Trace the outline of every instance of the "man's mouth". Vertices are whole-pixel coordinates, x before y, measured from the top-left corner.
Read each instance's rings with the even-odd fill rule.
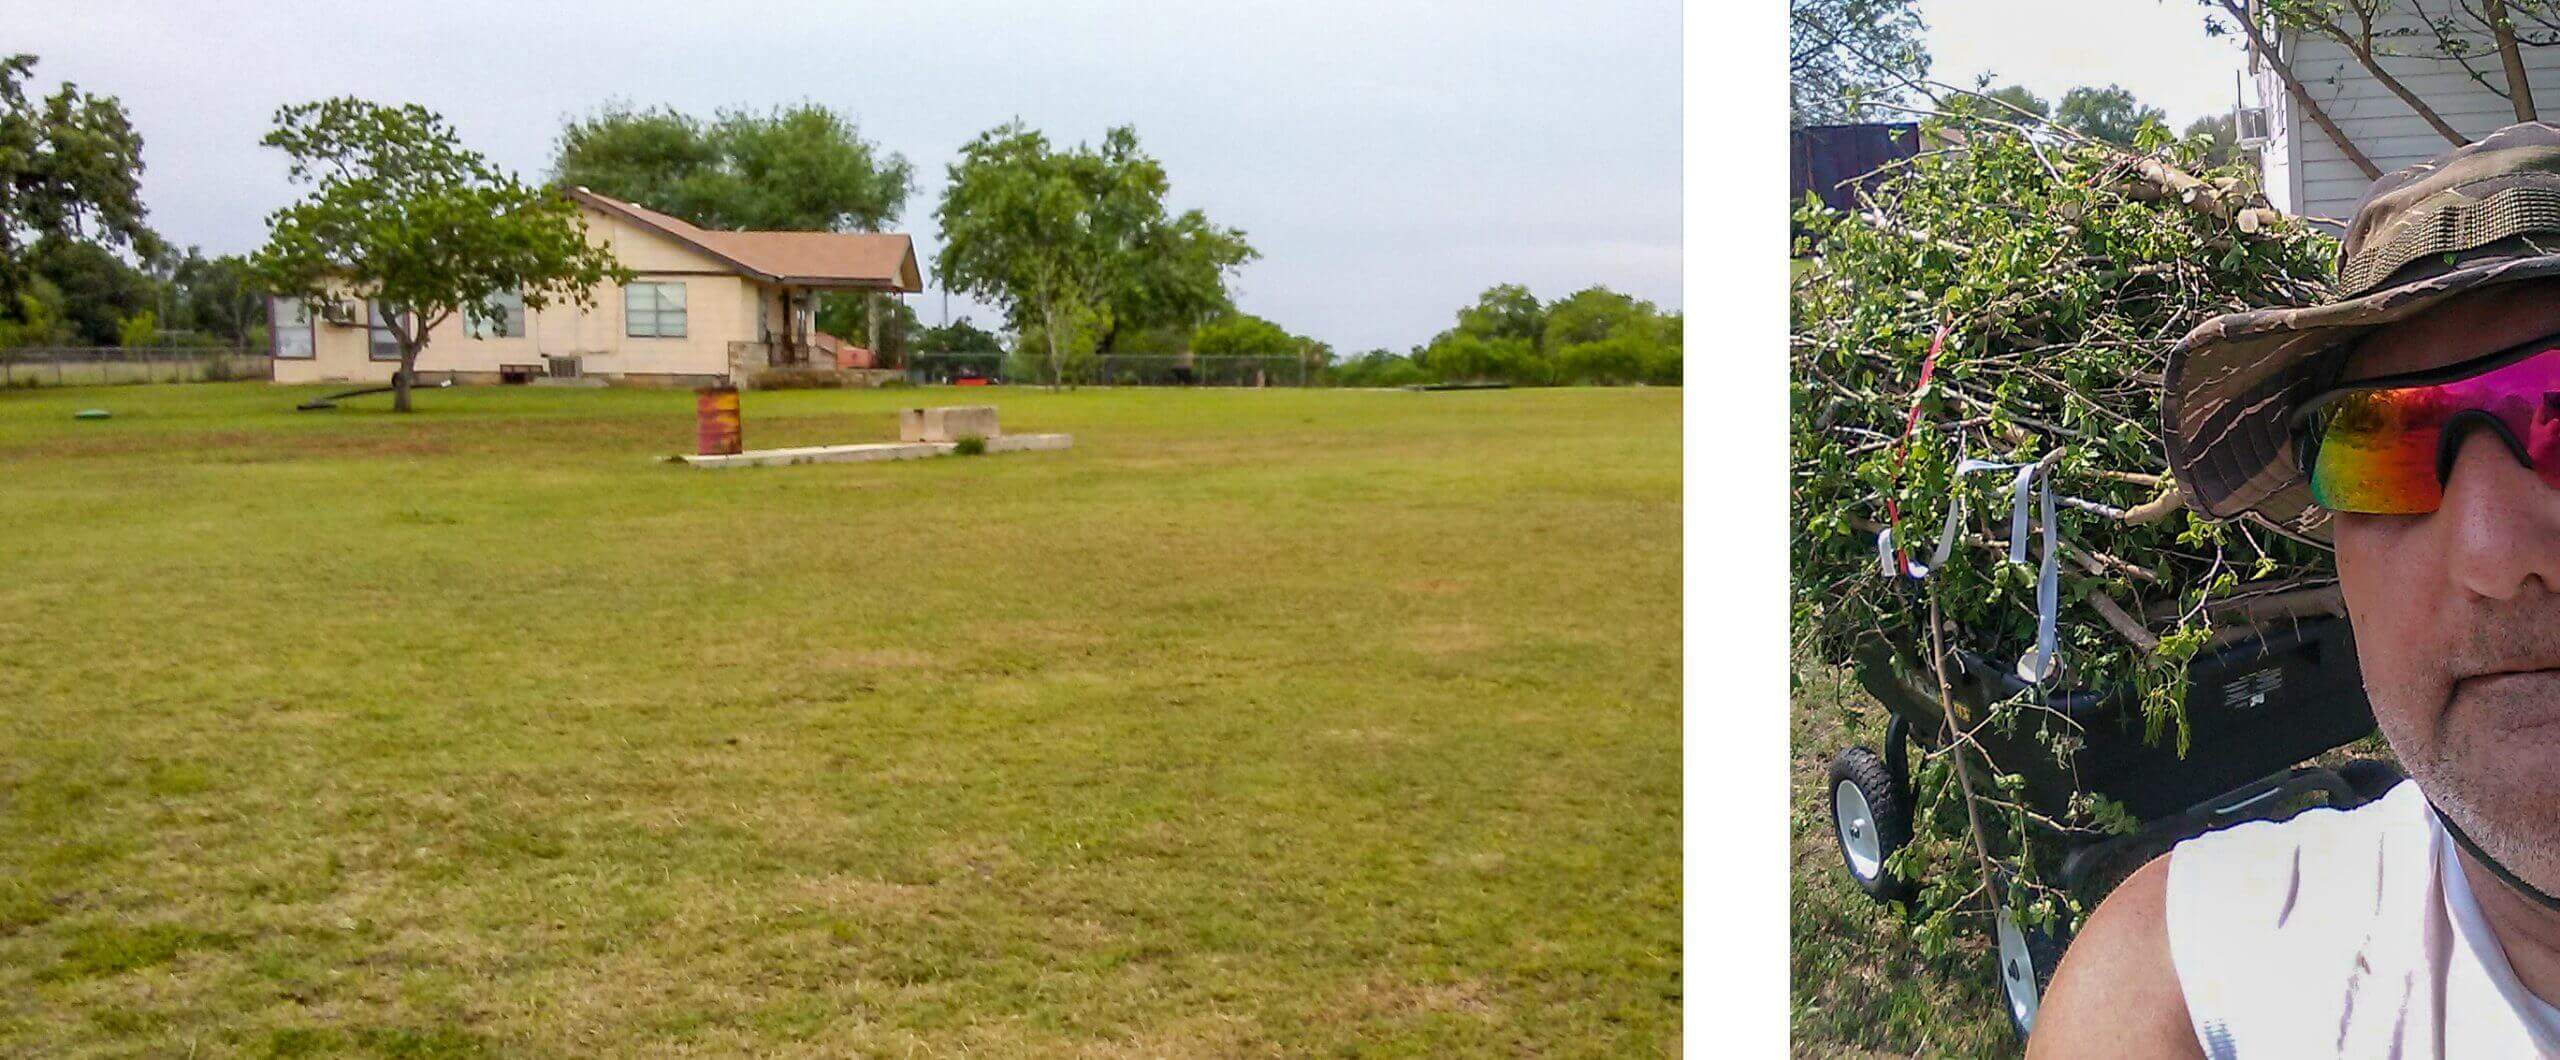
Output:
[[[2483,672],[2459,679],[2453,686],[2454,694],[2493,694],[2511,687],[2520,688],[2538,685],[2560,678],[2560,666],[2521,666]]]

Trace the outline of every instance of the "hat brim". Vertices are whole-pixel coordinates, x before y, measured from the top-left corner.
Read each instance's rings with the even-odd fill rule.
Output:
[[[2250,310],[2218,316],[2198,325],[2171,350],[2164,377],[2163,434],[2170,469],[2192,509],[2220,519],[2254,510],[2285,527],[2326,540],[2326,523],[2313,508],[2290,438],[2291,412],[2318,392],[2319,379],[2305,368],[2324,354],[2375,329],[2414,316],[2457,295],[2495,285],[2560,275],[2560,254],[2534,254],[2483,262],[2385,287],[2359,297],[2317,306]]]

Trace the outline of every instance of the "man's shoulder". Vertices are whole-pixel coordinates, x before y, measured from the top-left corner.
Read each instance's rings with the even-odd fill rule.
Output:
[[[2314,809],[2282,821],[2256,821],[2199,836],[2150,861],[2113,890],[2087,920],[2058,972],[2039,1020],[2039,1041],[2071,1055],[2078,1047],[2105,1044],[2138,1055],[2196,1055],[2202,1051],[2189,1000],[2201,987],[2209,1001],[2229,992],[2227,985],[2348,962],[2321,959],[2303,950],[2352,949],[2364,931],[2341,931],[2343,919],[2377,912],[2378,867],[2407,860],[2384,857],[2386,845],[2425,835],[2425,801],[2410,784],[2354,809]],[[2049,1016],[2053,1042],[2043,1042]]]
[[[2372,867],[2386,842],[2424,841],[2429,827],[2427,803],[2414,784],[2404,782],[2379,798],[2348,809],[2320,808],[2307,810],[2280,821],[2251,821],[2181,841],[2168,859],[2169,916],[2178,917],[2181,897],[2204,896],[2223,909],[2246,904],[2255,891],[2297,905],[2305,895],[2301,885],[2306,878],[2330,879],[2330,871],[2357,865]]]
[[[2166,925],[2166,904],[2170,856],[2164,855],[2139,868],[2105,898],[2075,937],[2048,990],[2030,1046],[2030,1057],[2099,1055],[2173,1057],[2201,1055],[2172,960]]]

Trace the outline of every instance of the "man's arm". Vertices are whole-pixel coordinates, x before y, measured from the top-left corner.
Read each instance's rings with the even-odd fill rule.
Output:
[[[2140,868],[2106,898],[2072,942],[2039,1007],[2028,1052],[2030,1058],[2103,1056],[2122,1057],[2202,1057],[2170,954],[2166,921],[2166,892],[2170,855],[2163,855]]]

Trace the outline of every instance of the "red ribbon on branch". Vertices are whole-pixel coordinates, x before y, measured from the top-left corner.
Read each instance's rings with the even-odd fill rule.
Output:
[[[1908,448],[1922,410],[1922,404],[1933,378],[1938,359],[1950,331],[1946,324],[1940,324],[1922,363],[1904,430],[1897,443],[1894,472],[1891,482],[1897,487],[1907,458]],[[1911,576],[1908,554],[1900,528],[1898,506],[1890,486],[1884,498],[1890,528],[1894,542],[1894,559],[1898,575],[1907,578]]]

